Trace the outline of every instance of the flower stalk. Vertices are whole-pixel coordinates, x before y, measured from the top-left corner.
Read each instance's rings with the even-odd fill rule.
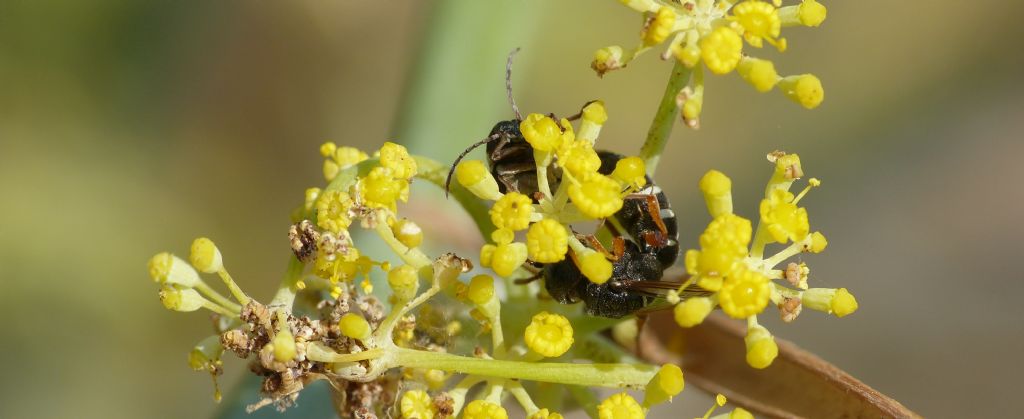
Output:
[[[649,175],[653,175],[667,144],[679,112],[679,106],[676,99],[679,92],[688,84],[692,71],[681,62],[676,61],[670,74],[662,97],[650,127],[645,141],[638,156],[644,160]]]

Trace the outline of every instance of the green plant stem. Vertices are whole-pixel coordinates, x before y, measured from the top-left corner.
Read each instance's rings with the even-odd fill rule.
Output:
[[[679,91],[688,83],[692,70],[676,60],[655,116],[652,122],[646,139],[641,149],[639,157],[644,160],[648,175],[654,175],[661,156],[665,148],[673,128],[675,121],[678,117],[679,108],[676,102],[676,97]]]
[[[658,367],[647,365],[609,364],[544,363],[483,359],[437,352],[423,351],[404,348],[395,348],[392,354],[394,365],[412,368],[431,368],[451,372],[498,378],[514,379],[573,385],[642,389],[658,371]]]

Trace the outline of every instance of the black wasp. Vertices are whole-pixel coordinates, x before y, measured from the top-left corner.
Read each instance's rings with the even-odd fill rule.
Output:
[[[678,288],[681,283],[662,281],[663,272],[674,263],[679,252],[677,223],[666,196],[648,175],[646,188],[625,197],[623,206],[612,218],[601,222],[613,235],[613,250],[609,251],[592,235],[581,236],[583,240],[595,249],[603,252],[613,263],[612,277],[604,284],[596,284],[588,280],[580,271],[572,257],[556,263],[543,265],[532,263],[541,269],[535,278],[544,277],[547,292],[557,301],[564,304],[583,302],[588,314],[602,317],[619,318],[645,310],[666,291]],[[518,49],[509,54],[506,70],[506,91],[516,119],[498,122],[486,138],[472,145],[460,154],[453,164],[445,187],[447,191],[455,167],[472,149],[485,144],[490,172],[497,179],[500,192],[516,191],[537,200],[539,193],[533,149],[520,132],[521,114],[512,96],[511,81],[512,58]],[[609,175],[623,156],[609,151],[597,151],[601,161],[600,174]],[[560,170],[554,166],[548,173],[551,188],[556,190],[560,180]],[[581,113],[566,119],[573,120],[580,118]]]

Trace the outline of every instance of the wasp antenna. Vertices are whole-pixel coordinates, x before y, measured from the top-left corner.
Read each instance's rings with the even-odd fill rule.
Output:
[[[517,47],[509,53],[507,60],[506,71],[506,88],[508,99],[515,114],[517,120],[521,121],[522,119],[520,111],[513,97],[511,80],[513,59],[516,54],[521,50]]]
[[[462,159],[471,151],[480,146],[500,138],[500,134],[495,133],[482,140],[475,143],[463,151],[455,160],[451,166],[444,185],[445,193],[445,197],[447,198],[449,194],[450,182],[455,169]]]

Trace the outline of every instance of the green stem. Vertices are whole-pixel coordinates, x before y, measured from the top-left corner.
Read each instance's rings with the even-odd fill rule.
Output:
[[[451,372],[498,378],[515,379],[573,385],[642,389],[658,371],[658,367],[647,365],[555,363],[545,363],[482,359],[437,352],[423,351],[404,348],[394,348],[394,365],[412,368],[431,368]]]
[[[664,151],[679,111],[676,101],[677,94],[688,82],[692,71],[677,60],[673,68],[664,93],[654,118],[651,124],[646,140],[641,149],[639,157],[643,159],[646,165],[647,172],[650,176],[654,174],[661,156]]]
[[[284,278],[280,284],[277,292],[276,292],[269,305],[274,307],[281,306],[289,313],[291,312],[293,303],[299,288],[297,282],[302,279],[302,275],[304,268],[304,264],[293,255],[289,255],[288,267]]]
[[[195,286],[194,288],[206,297],[215,303],[220,305],[236,313],[240,313],[241,306],[227,298],[212,288],[204,281],[200,280]]]

